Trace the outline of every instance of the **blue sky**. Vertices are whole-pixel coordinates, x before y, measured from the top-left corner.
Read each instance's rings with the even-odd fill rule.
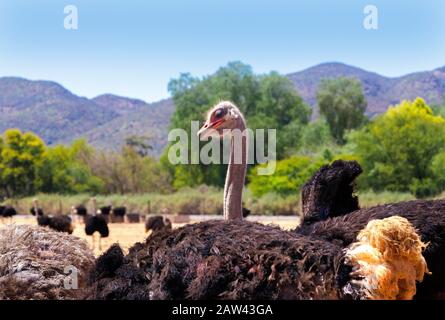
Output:
[[[429,70],[445,65],[445,1],[441,0],[309,0],[305,1],[289,0],[124,0],[0,0],[0,76],[19,76],[32,79],[44,79],[57,81],[76,94],[91,97],[107,92],[153,101],[168,96],[167,85],[169,80],[178,76],[180,72],[189,72],[199,76],[211,73],[229,61],[240,60],[253,66],[255,72],[263,73],[274,70],[284,73],[298,71],[322,62],[339,61],[390,76],[396,76],[416,71]],[[379,29],[370,31],[363,28],[363,8],[370,3],[379,8]],[[64,5],[75,4],[79,12],[79,29],[75,31],[64,30]]]

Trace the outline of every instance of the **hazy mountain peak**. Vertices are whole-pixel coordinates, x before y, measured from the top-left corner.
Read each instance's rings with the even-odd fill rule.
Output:
[[[352,77],[358,79],[362,84],[368,104],[367,110],[367,114],[371,115],[384,112],[389,105],[393,105],[404,99],[413,99],[419,96],[424,98],[431,103],[436,103],[440,101],[442,96],[445,92],[445,79],[442,75],[442,71],[445,67],[431,71],[413,73],[400,77],[392,78],[342,63],[336,62],[329,62],[317,65],[299,72],[288,74],[288,78],[292,81],[296,89],[303,99],[312,106],[316,106],[316,94],[320,83],[322,79],[331,79],[341,77]]]
[[[97,104],[114,111],[120,115],[126,114],[136,110],[147,105],[145,101],[138,99],[129,98],[112,94],[103,94],[91,99],[91,100]]]
[[[30,80],[18,77],[0,77],[0,104],[10,103],[11,104],[21,103],[25,99],[29,99],[33,97],[56,95],[69,95],[72,93],[56,82],[43,80]]]

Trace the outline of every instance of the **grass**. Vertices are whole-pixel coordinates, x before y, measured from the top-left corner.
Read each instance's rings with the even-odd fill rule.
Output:
[[[366,207],[370,207],[382,204],[399,202],[403,201],[414,200],[416,199],[412,194],[408,193],[396,192],[392,192],[386,191],[377,193],[372,191],[367,191],[363,192],[359,192],[357,193],[359,197],[360,206],[364,208]]]
[[[212,187],[203,186],[193,189],[184,189],[168,195],[155,193],[145,194],[96,196],[98,207],[103,205],[126,206],[129,212],[137,212],[143,214],[178,214],[209,215],[221,215],[223,210],[222,202],[223,198],[222,190]],[[244,191],[244,205],[251,210],[252,214],[259,215],[299,215],[299,195],[285,197],[281,197],[275,194],[268,194],[260,198],[254,197],[248,189]],[[69,196],[54,194],[40,194],[35,197],[39,199],[39,205],[46,212],[57,214],[65,214],[69,212],[71,207],[83,204],[92,212],[91,196],[87,194],[69,195]],[[368,207],[380,204],[416,199],[408,193],[364,191],[366,192],[358,192],[361,207]],[[20,199],[12,199],[5,202],[16,207],[19,213],[28,215],[34,196]]]

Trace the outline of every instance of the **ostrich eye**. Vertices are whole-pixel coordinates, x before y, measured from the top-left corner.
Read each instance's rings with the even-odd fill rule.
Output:
[[[217,119],[221,118],[222,117],[224,113],[222,109],[219,109],[215,111],[214,117]]]

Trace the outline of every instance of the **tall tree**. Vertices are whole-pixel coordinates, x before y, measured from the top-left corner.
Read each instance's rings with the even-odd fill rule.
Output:
[[[23,133],[17,129],[10,129],[5,132],[3,141],[0,148],[0,179],[3,189],[4,195],[8,197],[27,195],[35,192],[35,184],[37,169],[42,160],[44,152],[44,143],[39,137],[29,132]]]
[[[364,123],[365,119],[364,113],[366,109],[367,104],[361,84],[357,79],[341,77],[336,79],[326,79],[321,82],[317,95],[317,103],[321,114],[324,115],[328,123],[333,137],[338,143],[343,144],[345,141],[344,137],[345,131],[358,128]]]
[[[54,147],[50,147],[46,148],[43,158],[38,167],[37,174],[37,181],[38,191],[48,193],[53,193],[68,194],[86,192],[94,194],[100,192],[102,188],[102,183],[99,178],[94,176],[88,166],[80,160],[80,155],[87,146],[83,141],[76,140],[70,146],[58,145]]]
[[[126,138],[125,141],[126,146],[130,147],[131,148],[141,156],[143,157],[148,156],[149,153],[153,148],[150,142],[151,138],[150,136],[141,136],[133,135]]]
[[[377,118],[360,130],[352,133],[349,137],[354,152],[358,157],[364,169],[362,180],[366,187],[376,190],[403,191],[410,191],[419,197],[428,196],[438,192],[437,179],[433,173],[440,168],[438,161],[444,157],[436,158],[445,148],[445,119],[439,116],[435,116],[430,108],[423,99],[418,98],[414,101],[404,101],[399,105],[389,108],[387,112]]]

